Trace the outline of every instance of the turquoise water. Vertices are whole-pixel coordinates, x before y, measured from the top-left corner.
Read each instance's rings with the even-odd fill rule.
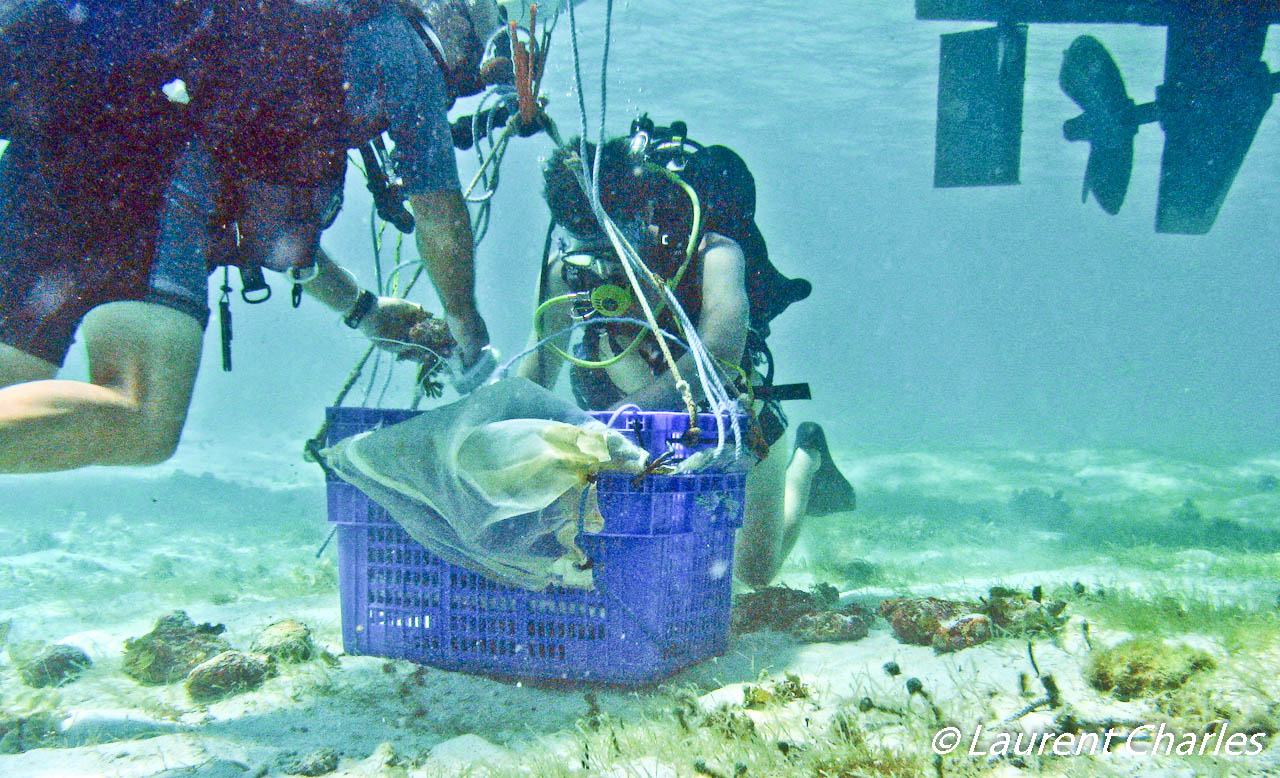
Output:
[[[645,2],[619,6],[611,55],[608,130],[621,133],[640,110],[660,121],[684,118],[697,138],[738,149],[758,179],[760,223],[778,267],[813,281],[816,293],[775,322],[772,344],[784,380],[810,380],[816,399],[792,415],[823,421],[848,445],[1154,446],[1198,456],[1274,450],[1280,368],[1272,181],[1277,162],[1275,112],[1265,120],[1211,234],[1200,237],[1156,235],[1153,228],[1161,132],[1149,125],[1138,135],[1130,195],[1117,218],[1077,201],[1087,148],[1062,140],[1060,124],[1078,111],[1056,85],[1061,53],[1076,35],[1092,31],[1110,47],[1136,100],[1151,100],[1162,73],[1163,34],[1144,27],[1034,26],[1029,37],[1021,186],[952,190],[931,188],[938,34],[965,28],[962,24],[916,22],[908,1],[862,6],[760,3],[749,13],[731,4]],[[237,307],[236,372],[219,372],[216,333],[211,331],[183,455],[212,467],[264,451],[271,458],[311,434],[364,345],[311,301],[295,312],[280,298],[260,308]],[[526,339],[545,214],[536,167],[550,146],[539,136],[514,145],[506,160],[493,227],[478,256],[479,300],[498,347],[512,355]],[[367,284],[372,283],[365,192],[356,173],[348,177],[347,206],[324,241]],[[561,20],[545,85],[550,113],[567,135],[577,129],[567,18]],[[580,16],[594,135],[603,9],[587,4]],[[461,154],[463,178],[469,180],[475,157]]]
[[[733,146],[751,166],[759,193],[758,219],[779,269],[814,282],[814,295],[775,321],[771,340],[782,381],[810,381],[815,400],[787,406],[791,418],[824,423],[838,463],[861,493],[860,511],[811,520],[779,580],[801,588],[823,580],[864,601],[904,593],[976,598],[994,583],[1052,588],[1080,582],[1148,597],[1177,595],[1196,603],[1157,625],[1163,637],[1199,633],[1233,675],[1223,689],[1257,685],[1254,708],[1277,710],[1275,623],[1247,648],[1222,635],[1237,611],[1197,610],[1201,601],[1273,613],[1280,571],[1280,453],[1280,285],[1276,284],[1277,112],[1266,118],[1210,235],[1194,237],[1154,234],[1161,133],[1150,125],[1139,134],[1130,193],[1119,217],[1078,201],[1087,148],[1062,140],[1060,123],[1079,112],[1056,84],[1062,52],[1077,34],[1093,33],[1111,49],[1136,100],[1150,100],[1162,77],[1163,32],[1153,28],[1036,25],[1030,35],[1020,187],[936,191],[931,187],[938,36],[966,25],[914,21],[911,3],[685,3],[651,0],[617,6],[610,55],[607,128],[617,134],[642,110],[661,123],[683,118],[697,140]],[[0,478],[0,585],[0,615],[14,642],[74,639],[105,659],[93,686],[62,690],[58,710],[128,709],[199,729],[201,713],[175,692],[140,693],[109,659],[167,609],[184,608],[198,621],[226,621],[238,645],[275,617],[303,617],[333,652],[341,651],[333,550],[315,558],[326,531],[321,473],[299,455],[366,343],[309,300],[293,311],[281,283],[270,305],[236,307],[235,372],[219,372],[217,330],[211,329],[186,435],[175,459],[159,468]],[[366,759],[383,740],[419,756],[448,738],[475,734],[518,751],[532,735],[573,738],[585,709],[582,697],[433,673],[405,711],[392,703],[407,666],[384,673],[376,659],[343,658],[342,668],[296,677],[238,708],[216,708],[210,738],[235,744],[203,753],[265,765],[280,747],[304,751],[339,740],[347,760]],[[478,298],[495,343],[504,354],[517,353],[527,337],[545,218],[538,167],[550,143],[539,136],[515,143],[505,160],[490,231],[478,254]],[[878,666],[893,657],[939,683],[970,671],[1011,687],[1025,655],[1013,640],[954,664],[898,646],[880,623],[864,653],[795,648],[770,638],[736,640],[727,659],[682,678],[701,692],[785,668],[856,697],[887,686]],[[352,170],[345,209],[324,244],[368,286],[372,283],[367,192]],[[551,114],[567,137],[578,129],[567,18],[561,18],[544,86]],[[591,132],[598,126],[602,2],[578,5]],[[1082,602],[1075,615],[1097,622],[1103,641],[1142,632],[1135,619]],[[665,699],[605,694],[604,708],[623,723],[671,707]],[[32,752],[0,775],[94,775],[95,766],[59,774],[61,756]],[[353,400],[379,401],[388,364],[357,383]],[[382,401],[405,405],[412,373],[401,366]],[[8,666],[0,670],[0,701],[28,704]],[[166,768],[127,759],[119,775],[158,775]],[[689,759],[672,770],[583,774],[692,775]],[[1059,668],[1087,654],[1064,639]],[[474,155],[459,155],[464,183],[475,169]],[[1042,507],[1059,491],[1070,515]],[[961,702],[948,703],[947,714],[975,721]],[[75,351],[66,372],[83,375],[83,353]],[[1263,57],[1280,66],[1274,40]],[[1114,715],[1155,716],[1131,706]]]

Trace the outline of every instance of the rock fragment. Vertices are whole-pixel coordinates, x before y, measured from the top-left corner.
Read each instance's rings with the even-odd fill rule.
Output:
[[[47,646],[34,657],[20,664],[18,671],[23,681],[28,686],[38,688],[53,686],[57,687],[75,680],[84,670],[92,666],[92,661],[84,651],[74,646],[56,644]]]
[[[274,674],[274,661],[270,656],[250,654],[234,650],[227,650],[198,665],[190,671],[185,684],[187,692],[195,702],[211,702],[257,688],[267,678]]]

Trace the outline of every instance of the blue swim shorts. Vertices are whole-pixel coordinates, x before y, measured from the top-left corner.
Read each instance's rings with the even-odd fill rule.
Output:
[[[93,139],[15,139],[0,156],[0,341],[56,365],[62,365],[81,319],[95,306],[116,301],[142,301],[162,305],[189,315],[205,326],[208,320],[207,265],[213,197],[206,154],[185,167],[198,175],[171,180],[184,146],[163,153],[151,145],[105,142],[98,136]]]

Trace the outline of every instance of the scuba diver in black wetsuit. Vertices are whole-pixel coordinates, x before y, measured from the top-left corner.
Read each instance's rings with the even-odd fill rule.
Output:
[[[475,302],[472,234],[454,160],[454,139],[446,113],[453,99],[483,89],[490,42],[506,27],[498,0],[267,0],[246,4],[194,0],[0,0],[0,137],[11,140],[0,159],[0,472],[42,472],[96,464],[134,465],[161,462],[173,453],[185,424],[209,313],[207,275],[218,264],[292,272],[296,304],[301,289],[341,314],[345,323],[396,354],[425,313],[418,305],[363,290],[319,249],[319,238],[339,208],[348,150],[392,137],[393,186],[396,227],[416,231],[420,257],[438,292],[463,367],[482,367],[489,334]],[[92,366],[89,382],[54,379],[79,327]],[[224,350],[229,340],[229,319],[224,321]]]
[[[760,459],[748,476],[746,516],[738,541],[736,573],[749,586],[765,586],[772,580],[797,539],[803,517],[854,509],[855,492],[834,465],[821,426],[807,421],[797,429],[793,448],[788,449],[781,400],[808,398],[807,385],[776,386],[766,340],[770,321],[790,304],[809,296],[808,281],[786,278],[772,266],[755,220],[755,181],[739,156],[724,146],[704,147],[688,139],[683,122],[660,128],[644,117],[633,123],[631,136],[605,142],[598,172],[601,206],[624,232],[650,271],[665,281],[695,327],[703,344],[751,403],[749,442]],[[646,410],[683,410],[676,382],[650,331],[633,323],[592,319],[638,318],[631,284],[589,205],[579,174],[583,164],[572,143],[554,153],[544,168],[544,193],[554,224],[571,237],[552,255],[550,231],[542,269],[534,341],[581,322],[582,339],[570,346],[568,335],[551,340],[524,362],[520,374],[550,388],[556,381],[565,360],[571,363],[572,390],[580,406],[595,410],[634,405]],[[649,300],[661,329],[679,334],[674,313],[654,296]],[[686,353],[675,362],[680,375],[694,374],[693,356]],[[596,149],[589,145],[586,166],[594,166]]]

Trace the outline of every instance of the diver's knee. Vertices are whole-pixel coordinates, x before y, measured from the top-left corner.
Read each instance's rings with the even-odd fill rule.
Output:
[[[139,458],[145,460],[139,464],[159,464],[171,458],[176,451],[180,442],[186,418],[186,408],[177,411],[155,410],[144,414],[136,450]]]
[[[181,435],[162,434],[154,436],[149,436],[142,440],[136,441],[132,448],[132,460],[128,464],[143,466],[158,465],[170,459],[176,452]]]
[[[115,445],[104,464],[137,466],[148,466],[163,463],[173,456],[180,441],[185,415],[177,419],[153,411],[148,412],[132,404],[127,404],[118,411],[113,422],[117,435]]]

